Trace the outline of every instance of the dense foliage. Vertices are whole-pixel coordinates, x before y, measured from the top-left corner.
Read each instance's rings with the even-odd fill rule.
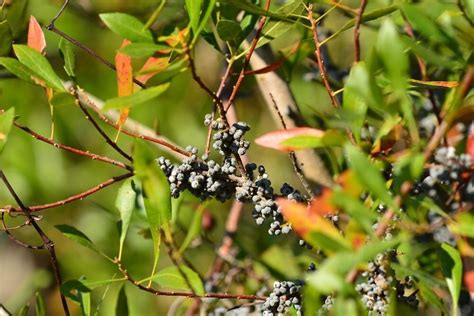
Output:
[[[195,315],[474,315],[474,100],[473,87],[474,5],[471,1],[397,1],[207,0],[77,1],[3,0],[0,11],[0,165],[1,189],[0,278],[0,309],[6,313],[25,315],[34,309],[37,314]]]

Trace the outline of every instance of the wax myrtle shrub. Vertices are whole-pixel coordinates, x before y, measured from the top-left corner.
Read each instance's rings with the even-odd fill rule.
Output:
[[[235,0],[137,1],[64,1],[17,0],[0,2],[0,114],[1,240],[0,308],[4,314],[231,315],[474,315],[474,175],[473,33],[474,7],[471,1],[259,1]]]

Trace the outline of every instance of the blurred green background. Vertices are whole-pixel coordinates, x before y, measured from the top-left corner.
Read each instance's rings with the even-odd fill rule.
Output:
[[[68,153],[34,139],[19,129],[14,129],[0,161],[1,166],[26,205],[40,204],[61,199],[85,190],[122,172],[115,167]],[[115,222],[120,218],[113,202],[120,184],[116,184],[84,200],[41,212],[40,225],[54,241],[64,281],[84,276],[91,280],[101,280],[119,276],[116,267],[87,249],[67,239],[53,227],[58,224],[72,225],[87,234],[99,248],[112,257],[118,252],[118,236]],[[184,147],[190,143],[203,151],[207,130],[202,123],[204,114],[211,111],[212,103],[209,97],[197,87],[188,70],[172,80],[171,88],[153,102],[133,108],[130,116]],[[27,302],[33,303],[34,292],[40,290],[45,294],[50,315],[60,314],[61,310],[48,257],[45,252],[24,249],[10,241],[4,233],[0,233],[0,302],[14,313]],[[108,60],[113,61],[115,51],[120,45],[122,39],[105,28],[98,18],[98,13],[119,11],[133,14],[144,21],[158,4],[158,0],[74,0],[57,23],[58,28],[90,47]],[[309,260],[302,252],[293,238],[269,238],[265,229],[258,229],[251,217],[251,209],[246,206],[236,239],[241,250],[238,254],[239,258],[248,257],[257,260],[257,266],[265,276],[277,275],[292,278],[301,274]],[[50,111],[43,88],[15,79],[3,77],[0,81],[0,105],[3,109],[15,107],[18,121],[45,136],[49,136],[51,125]],[[77,107],[63,107],[54,109],[55,138],[58,142],[117,159],[121,158],[107,146]],[[103,100],[117,96],[115,73],[76,48],[76,82],[87,91]],[[279,128],[272,120],[253,77],[247,77],[237,102],[238,117],[251,125],[250,140],[268,131]],[[314,114],[329,111],[331,107],[325,90],[318,82],[304,80],[304,75],[312,71],[307,61],[293,69],[291,87],[298,102],[310,124],[315,124]],[[219,245],[223,232],[223,227],[230,205],[212,202],[207,209],[215,220],[215,225],[201,242],[195,242],[185,255],[205,277],[215,257],[215,247]],[[123,262],[138,280],[150,274],[152,261],[152,242],[139,234],[146,226],[136,221],[128,234]],[[288,157],[284,154],[253,145],[249,153],[250,160],[265,165],[274,184],[278,188],[284,181],[299,186]],[[206,43],[202,42],[197,46],[195,58],[199,74],[210,87],[216,90],[225,65],[224,57]],[[131,315],[164,315],[174,299],[154,296],[127,285]],[[336,65],[342,68],[351,66],[352,60],[353,42],[352,32],[345,32],[329,45],[329,54]],[[160,29],[186,26],[187,20],[183,2],[170,0],[153,28]],[[26,16],[33,15],[44,27],[58,10],[63,1],[41,0],[29,0]],[[108,288],[99,288],[93,292],[93,308],[100,310],[99,315],[112,315],[119,286],[114,284]],[[179,223],[183,229],[177,232],[178,244],[182,239],[199,201],[191,196],[185,194],[180,204]],[[47,42],[47,56],[58,74],[66,80],[58,50],[59,36],[45,30]],[[327,29],[336,30],[349,19],[336,10],[324,21]],[[294,30],[271,44],[275,52],[288,46],[301,35]],[[370,48],[375,31],[362,27],[362,55]],[[36,234],[30,227],[13,232],[22,240],[39,243]],[[15,204],[3,186],[0,190],[0,205]],[[121,134],[119,144],[129,152],[133,139]],[[16,43],[26,43],[27,19]],[[390,1],[370,1],[367,9],[388,5]],[[247,293],[254,293],[261,288],[256,284],[248,284]],[[171,261],[163,254],[159,267],[169,266]],[[20,224],[22,217],[7,220],[10,225]],[[348,6],[357,7],[360,1],[343,1]],[[116,132],[102,124],[112,138]],[[272,8],[276,8],[285,1],[275,1]],[[80,314],[79,308],[74,305],[74,314]],[[164,153],[155,147],[157,156]]]

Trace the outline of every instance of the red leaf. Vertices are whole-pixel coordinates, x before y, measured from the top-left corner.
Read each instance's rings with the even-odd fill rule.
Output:
[[[115,59],[117,78],[118,92],[118,96],[127,96],[133,94],[133,73],[131,57],[127,55],[117,52]],[[129,108],[123,108],[120,112],[120,116],[118,122],[119,128],[120,132],[121,127],[125,122],[128,116]],[[125,39],[122,43],[121,47],[127,46],[130,42]]]
[[[470,155],[472,160],[473,166],[474,164],[474,128],[471,127],[469,136],[468,136],[466,144],[466,153]]]
[[[155,58],[157,57],[150,57],[145,63],[138,73],[142,74],[136,78],[143,83],[145,83],[151,78],[165,69],[169,64],[169,58],[167,57]]]
[[[282,59],[265,67],[259,69],[253,70],[249,70],[245,71],[245,75],[249,75],[262,74],[274,71],[281,67],[284,63],[286,60],[287,59]]]
[[[281,130],[270,132],[259,137],[260,138],[255,139],[255,143],[264,147],[276,149],[280,151],[286,152],[290,152],[296,149],[292,147],[287,145],[282,145],[281,143],[286,140],[298,136],[310,136],[321,137],[324,135],[324,131],[312,128],[306,127],[302,127],[300,128],[296,128]]]
[[[41,53],[43,53],[43,52],[46,47],[46,43],[45,39],[44,34],[41,27],[37,21],[34,17],[35,16],[30,16],[28,32],[27,41],[27,45],[32,48],[33,48]]]

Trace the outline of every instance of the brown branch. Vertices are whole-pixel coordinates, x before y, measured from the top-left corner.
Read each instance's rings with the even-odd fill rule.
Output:
[[[184,156],[190,156],[190,153],[176,145],[167,140],[160,138],[150,129],[128,118],[124,126],[121,130],[121,134],[122,133],[132,137],[137,138],[143,139],[154,143],[164,147],[168,149],[173,153],[177,153]],[[101,108],[97,103],[92,101],[89,95],[86,94],[82,89],[78,89],[78,95],[81,97],[79,101],[81,102],[91,109],[97,114],[100,119],[118,131],[119,126],[105,115],[101,112]],[[140,133],[133,132],[125,126],[131,126],[133,125],[140,130]],[[151,135],[145,135],[145,133],[149,134]],[[151,136],[152,133],[155,136]],[[118,119],[118,112],[117,117]]]
[[[256,30],[255,35],[251,43],[248,51],[245,57],[244,63],[242,68],[239,74],[237,81],[234,86],[230,96],[226,103],[225,111],[226,113],[229,108],[234,102],[237,95],[238,90],[239,90],[245,76],[245,72],[249,65],[251,57],[253,54],[256,47],[267,18],[265,15],[260,18],[259,23]],[[268,12],[272,0],[266,0],[265,6],[264,10]]]
[[[224,108],[224,106],[217,94],[216,94],[205,84],[197,73],[193,57],[189,48],[185,48],[185,54],[187,55],[191,72],[192,76],[194,80],[200,87],[203,90],[210,96],[218,107],[219,108]]]
[[[101,183],[96,186],[81,193],[74,195],[62,200],[45,204],[33,206],[28,207],[30,212],[37,212],[43,210],[60,206],[82,199],[99,191],[112,184],[133,176],[133,172],[111,178]],[[21,208],[14,207],[10,206],[5,206],[0,208],[0,212],[20,212]]]
[[[68,151],[81,156],[87,157],[93,160],[101,161],[107,163],[120,167],[127,170],[133,170],[131,166],[125,165],[124,163],[102,156],[85,151],[72,147],[58,143],[50,139],[40,135],[29,128],[18,123],[14,122],[15,127],[19,128],[29,134],[34,138],[58,148]]]
[[[143,286],[142,284],[132,278],[131,276],[118,259],[115,259],[115,263],[116,263],[119,270],[128,281],[135,285],[139,289],[153,294],[157,296],[166,296],[194,298],[207,298],[226,299],[249,300],[254,300],[263,301],[267,298],[263,296],[251,295],[245,295],[222,293],[208,293],[201,295],[194,294],[190,292],[174,291],[166,291],[156,290],[150,287]]]
[[[19,206],[21,210],[28,219],[33,227],[41,238],[44,246],[47,250],[49,254],[51,263],[57,286],[60,288],[62,284],[62,278],[60,273],[59,264],[56,255],[54,247],[54,242],[47,236],[36,222],[33,217],[30,213],[30,209],[25,206],[9,182],[2,170],[0,170],[0,177],[6,186],[8,190],[15,200]],[[70,314],[66,299],[64,295],[60,291],[60,297],[65,315],[69,316]],[[2,215],[2,222],[3,220],[3,213]]]
[[[38,246],[30,245],[18,239],[14,236],[11,234],[10,230],[17,228],[20,228],[25,226],[30,225],[28,220],[24,223],[15,227],[7,227],[4,216],[5,216],[5,212],[1,212],[1,220],[3,228],[2,230],[7,234],[8,238],[17,244],[25,248],[38,250],[42,249],[46,249],[44,244],[42,244]]]
[[[363,14],[367,4],[367,0],[361,0],[361,3],[359,9],[357,10],[357,14],[355,22],[354,33],[354,62],[357,63],[360,61],[360,39],[359,41],[360,33],[360,28]]]
[[[313,38],[315,45],[315,54],[322,82],[330,98],[332,104],[335,108],[339,107],[339,103],[329,83],[327,74],[323,59],[322,58],[320,48],[320,44],[318,36],[317,23],[313,16],[313,8],[312,3],[306,7],[308,13],[307,17],[311,23],[311,27],[313,34]]]
[[[223,91],[226,85],[226,83],[230,77],[232,73],[233,62],[234,62],[232,58],[227,65],[225,72],[221,79],[218,90],[217,89],[216,95],[220,100],[222,92]],[[209,125],[208,130],[206,141],[205,154],[207,155],[209,154],[212,135],[212,129],[211,125]],[[214,107],[212,114],[212,119],[214,119],[215,108],[216,106],[215,104]]]
[[[107,144],[108,144],[127,160],[132,161],[132,157],[119,147],[117,143],[112,140],[98,124],[92,117],[87,110],[79,100],[78,97],[77,90],[73,89],[73,93],[76,99],[76,103],[80,108],[85,115],[86,119],[89,120],[94,127],[105,140]]]

